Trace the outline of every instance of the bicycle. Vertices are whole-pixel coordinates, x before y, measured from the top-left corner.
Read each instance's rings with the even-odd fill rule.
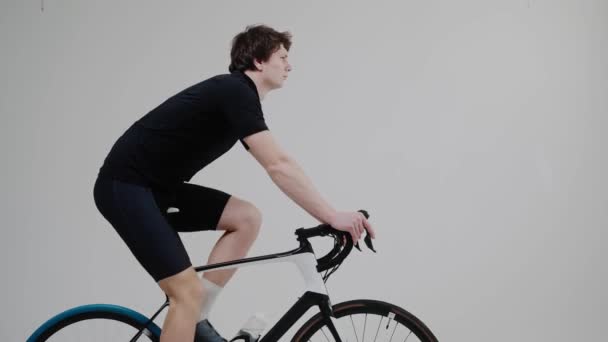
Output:
[[[369,315],[376,318],[370,318],[372,328],[376,326],[374,334],[374,341],[392,341],[397,331],[397,341],[407,340],[413,335],[421,342],[437,342],[436,338],[428,327],[419,319],[404,309],[390,303],[366,299],[356,299],[332,305],[325,284],[329,278],[340,266],[352,250],[353,246],[361,251],[358,243],[354,244],[349,233],[337,230],[326,224],[322,224],[315,227],[296,229],[295,234],[299,243],[299,248],[282,253],[272,254],[195,267],[196,273],[211,270],[215,270],[288,261],[296,264],[305,281],[306,291],[288,311],[268,330],[254,342],[277,342],[312,306],[318,306],[319,312],[306,321],[293,336],[292,342],[321,340],[330,342],[334,341],[365,342]],[[137,341],[141,339],[148,341],[159,341],[161,329],[154,323],[154,319],[170,304],[167,297],[164,303],[151,318],[126,307],[107,304],[94,304],[79,306],[65,311],[51,318],[43,324],[28,338],[27,342],[58,341],[66,341],[62,337],[70,329],[83,322],[90,323],[94,321],[104,326],[104,331],[113,333],[127,329],[125,337],[118,339],[113,337],[106,340],[111,341]],[[334,239],[333,249],[317,260],[308,238],[328,236]],[[77,338],[78,341],[90,340],[87,326],[79,328],[85,338]],[[371,250],[376,253],[368,232],[364,239],[365,245]],[[363,328],[358,331],[354,322],[364,320]],[[110,321],[118,324],[117,328],[105,328]],[[368,213],[364,210],[359,210],[368,218]]]

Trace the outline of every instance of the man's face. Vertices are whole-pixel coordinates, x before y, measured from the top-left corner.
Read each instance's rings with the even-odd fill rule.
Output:
[[[265,83],[269,85],[271,89],[274,89],[282,87],[283,83],[287,78],[288,74],[291,70],[291,66],[288,61],[288,51],[281,45],[279,49],[273,53],[267,61],[261,63],[262,74],[265,81]]]

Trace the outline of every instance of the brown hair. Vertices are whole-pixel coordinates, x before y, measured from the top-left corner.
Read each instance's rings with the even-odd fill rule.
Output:
[[[268,61],[271,55],[283,45],[286,50],[290,50],[292,34],[289,31],[279,32],[265,25],[251,25],[246,27],[245,31],[239,33],[232,39],[231,50],[231,62],[228,68],[230,72],[238,71],[255,70],[254,59],[263,62]]]

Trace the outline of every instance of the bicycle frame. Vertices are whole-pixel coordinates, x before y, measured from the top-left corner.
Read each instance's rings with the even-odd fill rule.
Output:
[[[325,284],[321,275],[316,269],[317,261],[314,252],[310,243],[307,239],[302,239],[298,248],[286,252],[241,259],[227,262],[195,267],[196,273],[212,270],[228,269],[265,264],[283,262],[291,262],[295,264],[304,279],[306,291],[278,322],[272,327],[260,338],[259,342],[273,342],[278,341],[312,306],[318,306],[332,334],[337,342],[341,341],[331,319],[333,315],[332,305]],[[169,305],[168,297],[165,302],[153,316],[149,320],[144,327],[131,341],[135,341],[146,329],[149,323],[151,323],[162,310]]]

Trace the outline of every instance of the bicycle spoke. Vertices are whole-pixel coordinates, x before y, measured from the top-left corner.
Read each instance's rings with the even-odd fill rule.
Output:
[[[363,327],[362,342],[366,341],[365,340],[365,334],[366,328],[367,318],[367,314],[365,314],[364,329]]]
[[[372,342],[375,342],[377,338],[381,324],[384,317],[385,316],[382,316],[379,322],[376,334],[374,338],[374,341]]]
[[[393,331],[391,335],[391,337],[389,341],[389,342],[393,342],[392,341],[395,331],[397,327],[397,323],[395,320],[395,325]]]
[[[325,337],[325,339],[328,341],[326,342],[330,342],[329,338],[327,336],[323,330],[323,329],[322,327],[321,331]]]
[[[352,315],[349,316],[352,324],[354,333],[357,340],[357,342],[359,342],[356,330],[352,317]]]
[[[408,335],[406,337],[404,341],[405,342],[406,342],[409,337],[412,333],[412,331],[410,331]]]

